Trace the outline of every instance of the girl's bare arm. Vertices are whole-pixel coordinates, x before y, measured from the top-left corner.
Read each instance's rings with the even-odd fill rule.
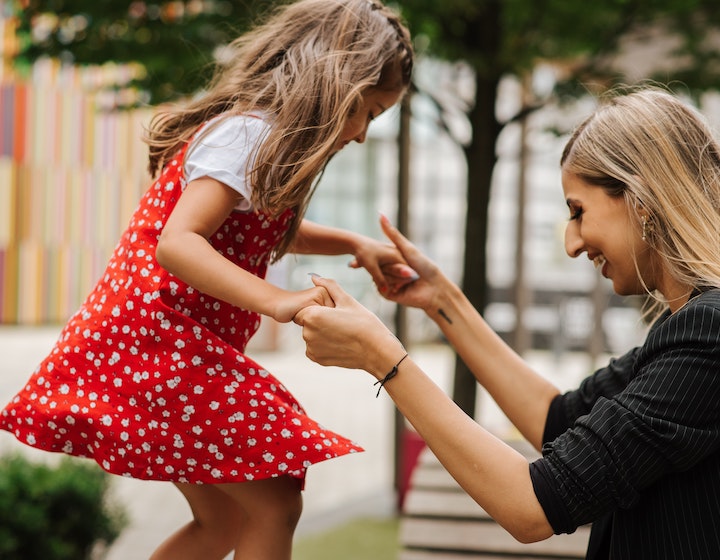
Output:
[[[316,287],[297,292],[290,292],[275,286],[237,266],[216,251],[208,241],[221,225],[238,202],[238,194],[227,185],[205,176],[188,184],[168,219],[159,239],[156,251],[156,258],[161,266],[188,284],[207,294],[236,306],[272,317],[281,322],[289,322],[298,310],[307,305],[333,305],[324,289]]]
[[[364,235],[339,228],[321,225],[304,219],[291,249],[293,253],[304,254],[335,255],[348,254],[355,258],[348,264],[354,268],[365,268],[371,276],[379,291],[383,293],[391,289],[395,290],[412,281],[417,276],[406,264],[400,253],[395,246],[386,242],[382,242]]]

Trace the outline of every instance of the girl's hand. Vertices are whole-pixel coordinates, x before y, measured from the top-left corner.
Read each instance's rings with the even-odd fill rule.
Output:
[[[305,290],[294,292],[285,292],[284,295],[276,300],[273,318],[279,322],[286,323],[293,320],[300,310],[310,306],[334,307],[334,303],[325,287],[317,285],[313,287]]]
[[[316,286],[325,288],[335,304],[335,308],[315,306],[305,307],[296,314],[294,321],[303,327],[303,337],[307,345],[306,356],[320,365],[331,365],[367,371],[377,378],[387,374],[388,364],[395,364],[405,353],[401,343],[378,318],[338,286],[336,282],[327,278],[312,277]]]
[[[348,265],[353,268],[365,268],[371,276],[379,292],[383,293],[397,291],[407,284],[415,281],[418,277],[414,270],[409,267],[396,247],[390,244],[367,238],[364,243],[357,248],[354,255],[355,259]]]
[[[371,276],[380,292],[395,291],[418,277],[407,264],[398,250],[394,245],[339,228],[320,225],[303,218],[291,249],[294,254],[334,255],[351,254],[355,257],[349,265],[354,268],[365,268]]]

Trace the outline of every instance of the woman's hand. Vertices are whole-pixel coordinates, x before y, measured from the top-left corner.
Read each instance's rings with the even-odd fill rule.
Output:
[[[380,222],[383,231],[390,241],[395,245],[403,260],[419,276],[415,281],[397,285],[392,289],[381,293],[385,297],[400,304],[427,310],[433,306],[439,290],[441,290],[444,283],[450,283],[450,280],[445,277],[435,263],[428,258],[421,252],[391,224],[387,217],[381,216]]]
[[[342,289],[334,280],[313,276],[313,282],[319,287],[325,289],[334,302],[335,307],[312,306],[301,309],[295,316],[294,321],[303,328],[303,337],[307,346],[306,355],[318,364],[326,366],[331,365],[367,371],[377,378],[382,378],[405,353],[402,344],[385,326],[378,317],[364,307]]]

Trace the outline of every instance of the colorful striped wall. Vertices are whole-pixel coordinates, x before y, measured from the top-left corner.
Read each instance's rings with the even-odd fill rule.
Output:
[[[11,324],[63,323],[77,307],[101,273],[118,237],[148,182],[146,171],[146,145],[141,141],[142,131],[151,116],[149,111],[107,111],[107,94],[93,93],[94,86],[131,70],[111,65],[100,68],[63,67],[51,61],[44,61],[34,66],[29,76],[18,77],[4,64],[0,77],[0,323]]]

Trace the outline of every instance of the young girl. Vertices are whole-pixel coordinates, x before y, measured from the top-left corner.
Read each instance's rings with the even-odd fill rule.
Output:
[[[312,224],[302,219],[316,181],[331,157],[351,141],[364,142],[369,122],[398,101],[409,83],[414,58],[408,33],[395,14],[375,0],[304,0],[278,9],[266,23],[233,42],[222,56],[226,61],[206,93],[185,108],[167,111],[154,119],[149,130],[150,170],[161,174],[142,199],[97,286],[63,330],[54,349],[0,416],[0,426],[33,447],[92,458],[109,472],[130,477],[174,482],[189,502],[194,519],[159,547],[152,559],[221,559],[234,550],[235,558],[277,559],[290,558],[292,537],[301,509],[301,487],[309,465],[359,450],[355,444],[315,423],[282,384],[242,352],[264,315],[288,323],[304,306],[333,304],[324,288],[314,287],[293,293],[265,282],[266,266],[287,253],[351,254],[354,267],[365,267],[381,290],[408,281],[410,272],[395,247],[356,234]]]
[[[593,522],[587,557],[593,560],[708,560],[720,558],[720,196],[720,147],[699,114],[668,93],[647,89],[614,98],[582,123],[568,142],[561,160],[563,190],[570,215],[564,243],[570,257],[588,256],[620,295],[652,294],[664,308],[641,346],[614,360],[583,381],[578,389],[562,394],[514,353],[488,326],[456,285],[384,219],[383,228],[421,278],[389,296],[396,301],[422,309],[435,321],[476,377],[516,426],[544,456],[531,463],[466,416],[414,363],[401,345],[377,319],[329,280],[316,278],[314,283],[329,289],[335,308],[308,307],[296,315],[308,344],[308,356],[323,364],[367,369],[378,380],[461,486],[491,515],[521,542],[541,540],[555,533],[570,533],[583,524]]]

